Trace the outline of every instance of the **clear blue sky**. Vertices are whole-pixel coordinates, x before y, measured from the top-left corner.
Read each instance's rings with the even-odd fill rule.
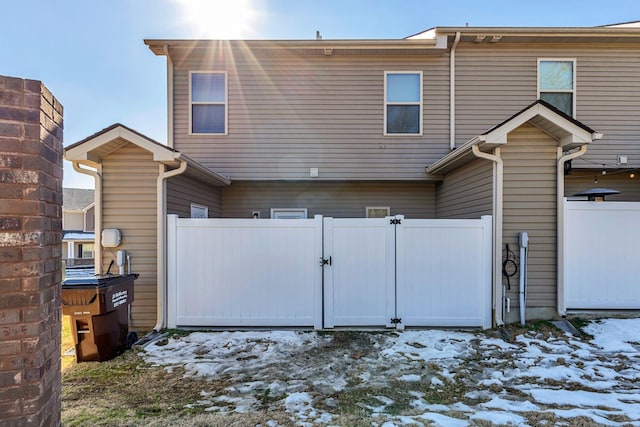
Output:
[[[166,65],[164,57],[157,57],[142,43],[145,38],[287,39],[313,39],[317,30],[327,39],[388,39],[401,38],[435,26],[549,26],[592,26],[640,20],[640,0],[634,0],[542,0],[534,1],[512,0],[262,0],[1,0],[2,23],[0,30],[0,74],[40,80],[51,90],[65,108],[64,146],[72,144],[116,122],[125,124],[161,142],[166,142]],[[64,187],[94,187],[91,179],[74,172],[66,161]]]

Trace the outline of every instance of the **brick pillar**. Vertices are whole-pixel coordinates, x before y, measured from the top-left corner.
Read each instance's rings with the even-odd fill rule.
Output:
[[[63,108],[41,82],[0,76],[0,426],[60,426],[61,394],[60,353],[60,332],[61,328],[60,299],[61,265],[62,146]]]

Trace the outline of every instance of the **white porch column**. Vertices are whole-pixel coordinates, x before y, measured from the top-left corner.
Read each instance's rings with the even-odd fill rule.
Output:
[[[75,245],[76,244],[72,241],[68,241],[67,244],[67,258],[70,259],[76,258],[75,257],[74,251]]]

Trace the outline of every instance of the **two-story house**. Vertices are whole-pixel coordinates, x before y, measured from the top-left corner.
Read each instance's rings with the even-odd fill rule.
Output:
[[[95,238],[94,229],[95,225],[94,218],[95,214],[94,197],[94,191],[89,189],[63,188],[62,222],[63,229],[62,246],[62,259],[65,260],[67,266],[89,265],[93,265],[94,261],[94,246]]]
[[[607,200],[640,202],[640,185],[634,173],[640,166],[640,129],[637,115],[640,110],[640,28],[622,25],[590,28],[520,28],[438,27],[401,40],[144,40],[152,52],[167,59],[168,130],[166,147],[117,124],[66,149],[66,159],[98,169],[102,200],[101,228],[126,226],[149,246],[139,251],[149,261],[148,282],[141,276],[142,299],[135,298],[141,324],[150,322],[163,306],[164,214],[229,218],[267,218],[328,216],[362,218],[401,214],[408,218],[474,218],[491,214],[494,222],[493,255],[493,307],[496,324],[514,320],[503,302],[507,299],[517,307],[517,289],[503,289],[502,265],[507,244],[517,249],[519,231],[527,231],[533,243],[529,251],[527,318],[548,317],[566,314],[563,285],[563,198],[596,186],[621,191]],[[154,218],[147,232],[134,227]],[[117,186],[123,182],[137,183],[136,188]],[[124,213],[135,208],[137,220]]]

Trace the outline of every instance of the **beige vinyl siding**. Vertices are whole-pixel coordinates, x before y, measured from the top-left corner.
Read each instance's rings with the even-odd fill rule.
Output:
[[[460,43],[456,55],[456,120],[457,126],[456,143],[459,145],[501,122],[537,99],[537,58],[572,58],[576,60],[576,119],[604,135],[603,139],[590,144],[588,153],[583,157],[591,163],[576,159],[573,167],[598,168],[599,164],[615,164],[617,154],[629,155],[630,167],[640,167],[640,125],[638,119],[640,108],[640,58],[636,44],[535,44],[497,42],[492,44]]]
[[[270,218],[270,208],[306,208],[309,219],[317,214],[329,217],[344,218],[364,218],[366,214],[366,207],[389,207],[392,215],[403,214],[408,218],[435,218],[435,184],[425,183],[324,183],[320,182],[308,183],[299,183],[235,182],[222,190],[223,217],[232,218],[250,218],[253,211],[260,211],[261,218]]]
[[[140,275],[134,286],[134,301],[132,306],[131,327],[138,330],[153,327],[156,322],[157,251],[156,204],[156,187],[158,168],[150,153],[132,144],[128,144],[103,158],[103,228],[118,228],[122,234],[122,244],[117,248],[103,248],[103,269],[106,270],[111,260],[115,259],[116,250],[124,249],[131,255],[131,271]],[[115,262],[111,272],[118,272]]]
[[[171,55],[174,62],[174,147],[207,167],[234,180],[309,180],[309,168],[319,168],[319,180],[427,180],[424,167],[448,153],[449,76],[447,56],[349,56],[341,54],[313,56],[283,52],[278,54],[257,50],[247,50],[211,52],[194,51],[191,55],[172,49]],[[228,136],[189,135],[189,70],[228,71]],[[423,71],[423,136],[384,136],[384,71]]]
[[[209,185],[193,179],[185,175],[179,175],[169,179],[167,183],[167,214],[176,214],[183,218],[190,218],[191,214],[190,207],[192,203],[208,207],[208,214],[210,218],[216,218],[221,216],[221,191],[219,187],[213,187]]]
[[[482,159],[477,159],[447,174],[442,181],[436,188],[436,213],[438,218],[463,218],[471,219],[478,218],[484,215],[492,215],[493,201],[493,163]]]
[[[78,231],[83,230],[84,226],[84,212],[79,212],[65,211],[62,218],[63,222],[63,230],[73,230]]]
[[[84,214],[85,220],[84,218],[85,224],[85,231],[94,231],[95,229],[95,206],[89,208]]]
[[[593,172],[583,172],[573,171],[571,175],[565,176],[565,197],[569,197],[576,193],[593,188],[605,188],[620,191],[620,194],[616,195],[606,196],[606,201],[625,201],[640,202],[640,170],[635,172],[635,178],[629,178],[630,171],[610,172],[604,177],[599,169]],[[598,180],[597,184],[593,181],[596,176]]]
[[[529,254],[527,307],[556,307],[556,230],[557,226],[556,207],[556,170],[557,142],[534,126],[525,124],[508,135],[508,143],[500,149],[504,164],[503,244],[507,244],[519,259],[518,232],[525,231],[529,234]],[[513,307],[518,305],[518,273],[511,278],[511,290],[506,293],[511,299]]]

